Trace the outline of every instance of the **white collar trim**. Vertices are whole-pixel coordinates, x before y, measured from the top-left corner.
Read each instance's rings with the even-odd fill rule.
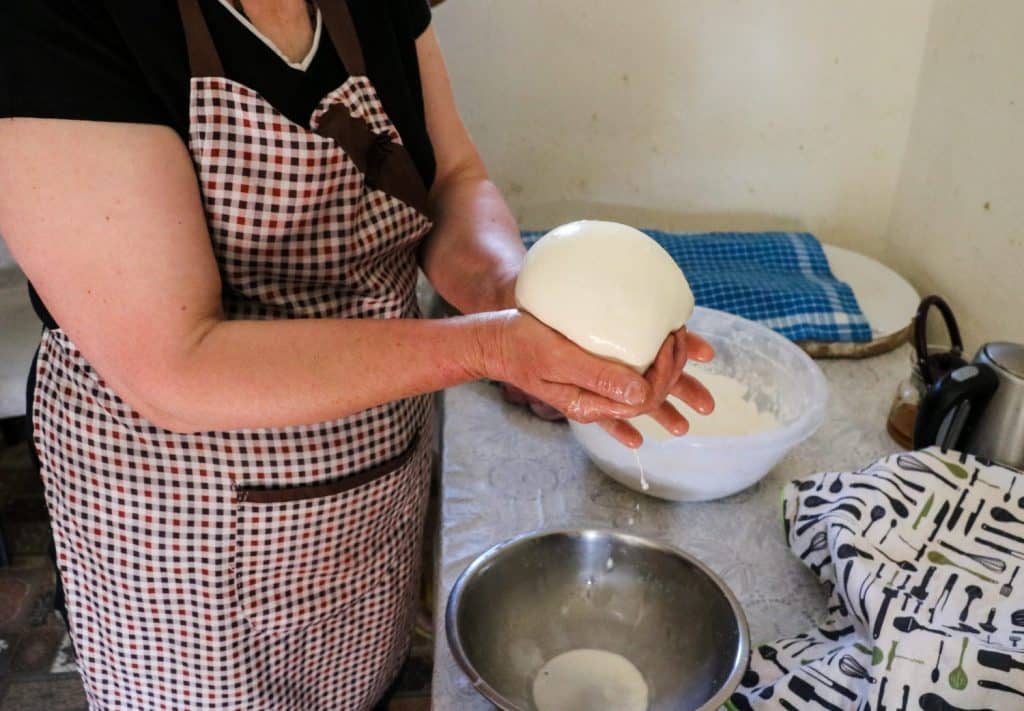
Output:
[[[238,11],[231,0],[220,0],[221,4],[226,8],[247,28],[290,67],[302,71],[307,70],[316,54],[320,44],[322,31],[322,18],[319,8],[316,8],[316,24],[312,44],[306,56],[299,62],[295,62],[288,59],[271,40],[258,30],[245,15]]]

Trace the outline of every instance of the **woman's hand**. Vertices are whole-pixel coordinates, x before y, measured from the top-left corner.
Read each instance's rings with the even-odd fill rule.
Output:
[[[710,412],[713,404],[710,394],[695,379],[681,372],[688,358],[709,360],[714,352],[704,340],[680,330],[668,338],[644,378],[631,369],[590,354],[528,314],[510,310],[494,314],[494,324],[481,346],[484,373],[487,377],[504,382],[579,422],[597,422],[627,446],[636,447],[643,441],[640,435],[625,419],[648,413],[673,433],[684,434],[688,426],[683,416],[663,400],[671,393],[687,402],[699,412]]]
[[[581,422],[593,422],[610,417],[622,418],[635,416],[643,412],[652,392],[651,386],[644,377],[627,367],[593,356],[528,314],[513,309],[492,313],[479,345],[480,374],[491,379],[507,383],[548,404],[571,419]]]
[[[710,414],[714,408],[714,400],[709,391],[695,378],[684,371],[685,364],[691,359],[700,362],[709,362],[714,356],[714,349],[707,341],[683,327],[668,336],[654,362],[645,373],[645,378],[650,384],[652,394],[646,412],[669,432],[677,436],[685,434],[689,428],[688,420],[666,399],[671,394],[701,414]],[[626,445],[633,448],[639,447],[643,440],[641,434],[628,422],[620,418],[606,418],[598,421],[603,428]]]

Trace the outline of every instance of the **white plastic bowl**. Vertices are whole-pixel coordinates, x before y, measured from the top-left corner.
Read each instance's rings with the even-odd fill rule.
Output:
[[[641,493],[676,501],[705,501],[731,495],[752,485],[764,477],[787,452],[813,434],[824,419],[828,390],[823,374],[811,358],[789,340],[752,321],[716,310],[698,307],[687,323],[689,329],[707,339],[716,348],[716,357],[707,367],[709,371],[731,376],[749,387],[746,397],[762,411],[769,411],[779,420],[779,427],[742,436],[705,436],[691,435],[659,441],[646,441],[639,450],[648,489],[642,489],[636,453],[615,440],[596,424],[570,423],[574,435],[592,460],[604,473],[624,485]]]

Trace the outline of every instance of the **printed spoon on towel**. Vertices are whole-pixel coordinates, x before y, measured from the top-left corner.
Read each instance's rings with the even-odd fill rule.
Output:
[[[909,511],[904,503],[878,487],[867,483],[855,483],[850,485],[850,488],[854,488],[867,489],[876,491],[888,499],[894,513],[901,518],[907,518],[909,515]],[[916,505],[916,501],[909,499],[913,505]]]
[[[839,516],[842,512],[849,513],[854,519],[859,521],[861,517],[861,513],[859,509],[852,505],[843,503],[828,511],[818,514],[802,514],[797,517],[797,521],[803,522],[800,526],[796,528],[796,534],[801,535],[807,530],[815,525],[822,520],[829,517]]]
[[[769,645],[762,645],[758,647],[758,651],[765,660],[772,663],[784,674],[788,674],[789,670],[782,666],[782,665],[778,660],[778,651]]]
[[[899,494],[909,501],[913,501],[912,497],[905,492],[898,482],[900,482],[909,488],[919,493],[925,492],[925,487],[907,480],[897,474],[891,470],[883,468],[867,473],[869,478],[886,482],[895,488]],[[897,481],[883,475],[883,473],[892,475]]]
[[[883,471],[890,474],[907,487],[922,494],[926,489],[926,487],[920,484],[911,481],[905,478],[896,472],[885,468]]]
[[[905,572],[917,572],[917,566],[908,561],[895,559],[885,553],[882,549],[875,547],[876,552],[897,566],[897,567]]]
[[[963,666],[963,660],[969,639],[965,636],[962,640],[962,646],[958,664],[956,668],[951,671],[948,677],[948,683],[951,688],[958,691],[963,691],[967,687],[969,680]]]
[[[931,674],[931,680],[933,684],[937,684],[940,677],[940,671],[939,667],[942,655],[944,644],[944,640],[940,640],[935,665]]]
[[[952,561],[938,551],[929,551],[927,557],[929,561],[937,565],[948,565],[972,574],[980,579],[994,584],[996,581],[982,574],[958,564]]]
[[[862,536],[866,536],[867,533],[876,522],[885,516],[885,508],[880,505],[874,505],[870,511],[870,522],[864,529],[861,534]]]
[[[1011,480],[1010,485],[1005,493],[1004,492],[1003,499],[1004,503],[1008,503],[1012,496],[1012,492],[1016,482],[1017,478],[1015,475]]]
[[[864,506],[865,502],[863,498],[853,495],[842,496],[833,500],[827,499],[818,495],[810,495],[803,499],[803,503],[809,507],[817,507],[825,505],[834,505],[846,500],[852,499]]]
[[[1006,563],[1001,559],[985,555],[966,552],[944,541],[939,541],[939,545],[947,549],[971,559],[991,571],[997,573],[1003,573],[1006,569]]]
[[[836,556],[840,559],[846,559],[856,557],[861,557],[870,560],[874,560],[874,556],[868,552],[864,551],[849,543],[842,543],[836,551]]]
[[[1002,523],[1011,523],[1024,524],[1024,519],[1017,518],[1015,515],[1005,508],[996,506],[992,508],[991,513],[993,519]]]
[[[966,469],[958,464],[953,463],[936,457],[947,469],[953,476],[959,479],[964,480],[968,479],[970,475]]]

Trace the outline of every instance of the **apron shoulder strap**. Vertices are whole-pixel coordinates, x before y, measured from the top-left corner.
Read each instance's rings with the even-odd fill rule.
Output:
[[[398,199],[425,215],[427,214],[429,192],[410,153],[402,144],[393,142],[386,134],[376,134],[365,119],[351,115],[347,107],[339,102],[330,106],[320,119],[315,130],[318,134],[332,140],[342,148],[365,176],[366,184]]]
[[[178,0],[178,5],[184,31],[188,53],[191,72],[192,77],[213,76],[225,76],[222,64],[201,9],[199,5],[199,0]]]
[[[360,41],[348,7],[347,0],[316,0],[331,41],[350,76],[364,76],[366,72],[364,57]]]

